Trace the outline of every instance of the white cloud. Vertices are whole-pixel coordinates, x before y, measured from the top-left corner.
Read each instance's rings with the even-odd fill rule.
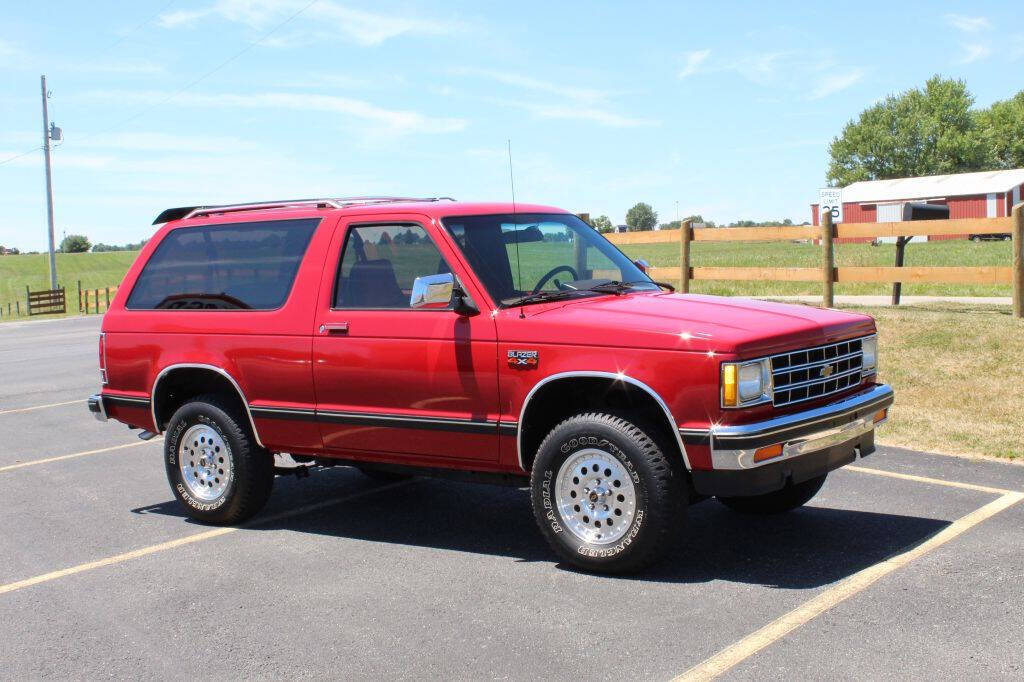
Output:
[[[76,147],[98,148],[108,150],[183,153],[208,153],[214,150],[230,150],[234,153],[244,151],[254,151],[261,148],[259,144],[236,137],[192,135],[177,135],[159,132],[127,132],[95,135],[74,143]]]
[[[711,56],[711,49],[703,49],[705,50],[694,51],[687,53],[684,66],[679,73],[678,78],[683,79],[697,73],[699,67]]]
[[[975,33],[993,28],[991,24],[987,18],[983,16],[974,17],[956,14],[946,14],[944,18],[947,24],[960,31],[967,33]]]
[[[857,68],[844,73],[827,76],[822,79],[808,98],[812,100],[821,99],[846,89],[854,85],[863,79],[864,73],[862,69]]]
[[[407,13],[385,14],[350,8],[328,0],[321,0],[311,6],[304,0],[219,0],[213,4],[196,10],[182,10],[165,13],[159,16],[159,23],[166,28],[194,25],[198,20],[214,16],[224,20],[243,24],[255,30],[265,30],[302,10],[301,18],[321,28],[328,27],[338,35],[345,36],[357,44],[371,46],[402,35],[444,35],[459,29],[461,25],[455,21],[438,21],[411,16]],[[281,39],[268,39],[270,43],[280,45]],[[295,42],[294,34],[285,41]]]
[[[988,57],[991,53],[991,49],[988,45],[982,44],[966,44],[962,46],[963,52],[961,56],[957,61],[960,64],[967,64],[975,62]]]
[[[385,109],[362,100],[329,95],[301,93],[266,92],[249,94],[218,94],[182,93],[174,95],[171,101],[172,105],[208,108],[263,109],[282,109],[308,112],[312,111],[344,115],[363,120],[384,128],[393,133],[447,133],[460,131],[468,125],[464,119],[431,117],[412,110]],[[171,97],[170,93],[158,91],[98,91],[89,94],[95,98],[108,99],[122,103],[132,99],[148,105]]]
[[[775,80],[784,60],[792,57],[792,53],[783,51],[750,54],[740,58],[734,62],[731,68],[753,82],[762,85],[767,85]],[[788,68],[792,69],[793,65]]]
[[[506,102],[515,106],[519,106],[526,109],[539,118],[544,119],[553,119],[587,121],[594,122],[607,127],[625,128],[630,127],[641,127],[659,125],[658,121],[650,119],[628,117],[602,110],[580,105],[553,105],[518,102]]]
[[[1015,61],[1024,56],[1024,34],[1015,34],[1011,39],[1012,46],[1009,52],[1009,56],[1011,60]]]
[[[459,68],[452,72],[457,74],[482,77],[502,84],[527,90],[549,94],[555,96],[544,101],[496,99],[497,104],[524,109],[541,119],[586,121],[617,128],[657,125],[657,121],[621,115],[607,110],[605,106],[612,93],[607,91],[577,86],[567,86],[520,74],[496,70],[472,68]]]
[[[476,68],[459,68],[452,71],[456,74],[482,77],[504,84],[530,90],[563,96],[573,100],[584,102],[597,102],[605,100],[611,95],[608,91],[576,86],[567,86],[542,80],[526,75],[497,70]]]
[[[0,55],[7,56],[13,55],[18,53],[18,50],[10,43],[4,40],[0,39]]]
[[[164,70],[162,66],[150,62],[134,61],[128,62],[91,62],[85,61],[71,62],[64,66],[65,70],[84,73],[94,73],[128,75],[136,74],[141,75],[161,74]]]

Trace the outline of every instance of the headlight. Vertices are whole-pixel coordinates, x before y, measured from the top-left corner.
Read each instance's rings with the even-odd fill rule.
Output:
[[[877,369],[877,336],[874,336],[863,339],[862,344],[863,361],[862,362],[862,370],[864,374],[869,374],[873,372]]]
[[[755,361],[743,363],[723,363],[721,376],[722,384],[722,407],[742,407],[765,402],[771,400],[771,375],[770,362],[767,358]]]

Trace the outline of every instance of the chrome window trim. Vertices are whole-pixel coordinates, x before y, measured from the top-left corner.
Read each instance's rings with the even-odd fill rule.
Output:
[[[232,384],[243,403],[253,434],[258,446],[265,447],[260,438],[253,419],[249,403],[236,380],[226,371],[219,367],[207,364],[195,363],[179,363],[164,367],[157,375],[150,393],[151,413],[156,434],[164,433],[157,420],[156,411],[156,399],[158,386],[162,378],[172,370],[186,368],[211,370],[223,376]]]
[[[658,404],[668,419],[684,461],[687,470],[692,470],[679,429],[678,424],[663,399],[652,389],[642,382],[627,375],[601,371],[570,371],[550,375],[537,382],[526,395],[521,408],[517,429],[517,455],[519,466],[524,472],[528,471],[524,465],[523,454],[522,432],[526,410],[531,400],[538,390],[545,385],[557,380],[576,377],[593,378],[603,378],[626,382],[642,390],[651,396]]]

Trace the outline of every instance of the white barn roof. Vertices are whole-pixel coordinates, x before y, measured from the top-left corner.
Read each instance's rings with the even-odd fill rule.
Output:
[[[1006,192],[1024,183],[1024,168],[1011,170],[989,171],[895,179],[857,182],[843,188],[843,201],[853,203],[871,203],[903,200],[936,198]]]

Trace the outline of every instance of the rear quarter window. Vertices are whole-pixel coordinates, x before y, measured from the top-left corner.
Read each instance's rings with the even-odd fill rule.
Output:
[[[279,308],[288,297],[300,264],[320,218],[295,220],[237,223],[178,228],[169,232],[156,248],[143,268],[126,303],[129,310],[269,310]]]

